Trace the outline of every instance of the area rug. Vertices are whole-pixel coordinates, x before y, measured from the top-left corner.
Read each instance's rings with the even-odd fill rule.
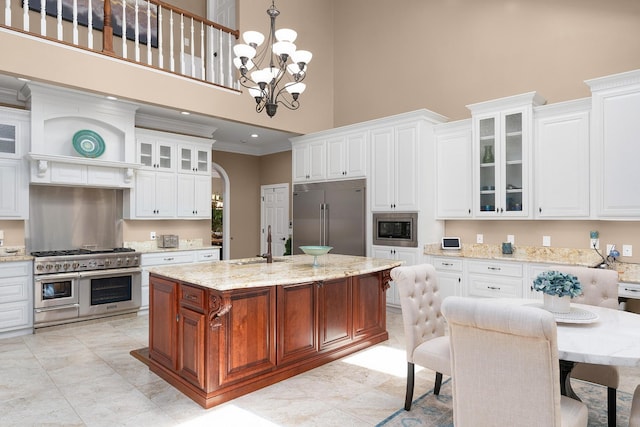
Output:
[[[436,396],[430,391],[414,400],[411,411],[406,411],[402,408],[392,414],[376,426],[395,427],[453,427],[452,399],[451,390],[451,379],[442,384],[440,395]],[[576,393],[589,408],[589,427],[602,427],[607,425],[606,387],[596,385],[580,381],[572,380],[572,387]],[[617,391],[617,427],[629,427],[629,414],[632,398],[630,394]]]

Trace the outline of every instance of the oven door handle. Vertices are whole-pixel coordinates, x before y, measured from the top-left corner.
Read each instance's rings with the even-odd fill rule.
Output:
[[[63,273],[43,275],[38,276],[37,274],[34,278],[35,283],[41,282],[54,281],[59,281],[69,279],[75,279],[79,277],[78,272],[73,272],[71,273]]]
[[[120,275],[133,274],[141,273],[143,269],[139,268],[131,267],[133,268],[124,268],[108,269],[92,271],[80,272],[79,275],[80,278],[111,277],[110,276]]]
[[[58,306],[46,308],[37,308],[34,310],[36,313],[49,312],[49,311],[62,310],[72,308],[77,308],[81,305],[77,303],[73,303],[75,304],[71,304],[60,306]]]

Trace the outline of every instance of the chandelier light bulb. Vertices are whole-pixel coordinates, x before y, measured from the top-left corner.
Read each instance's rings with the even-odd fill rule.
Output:
[[[312,53],[310,51],[304,50],[298,50],[291,54],[291,58],[293,62],[298,64],[300,63],[307,64],[311,61],[312,57]]]
[[[256,53],[256,49],[248,45],[244,44],[236,44],[233,48],[234,54],[238,57],[242,59],[243,58],[247,58],[247,60],[253,59],[255,57]]]
[[[278,41],[284,41],[293,43],[297,37],[297,32],[294,30],[286,28],[285,28],[280,29],[275,31],[275,36]]]
[[[265,38],[263,34],[257,31],[253,31],[252,30],[248,31],[243,32],[243,38],[246,44],[250,45],[255,48],[259,46],[263,43]]]
[[[290,42],[286,41],[280,41],[273,44],[273,51],[276,55],[280,56],[285,55],[290,56],[296,52],[296,45]],[[286,58],[282,59],[286,61]]]

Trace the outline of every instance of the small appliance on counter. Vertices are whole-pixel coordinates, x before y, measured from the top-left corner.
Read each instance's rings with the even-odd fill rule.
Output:
[[[460,250],[461,248],[461,242],[459,237],[443,237],[441,240],[441,248],[444,250]]]
[[[160,248],[178,248],[179,244],[179,236],[177,235],[159,235],[157,239],[157,246]]]

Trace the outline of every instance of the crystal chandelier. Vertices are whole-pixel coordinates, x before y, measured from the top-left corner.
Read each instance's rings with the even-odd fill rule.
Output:
[[[247,31],[243,33],[244,44],[236,44],[233,49],[236,56],[233,62],[240,72],[240,84],[249,89],[249,93],[256,100],[256,112],[261,113],[264,109],[269,117],[274,117],[279,103],[289,109],[294,110],[299,107],[299,96],[307,86],[302,82],[306,76],[307,66],[312,57],[312,53],[305,50],[296,50],[295,40],[297,36],[296,30],[288,29],[275,29],[276,17],[280,14],[272,0],[272,5],[267,11],[270,21],[270,31],[268,36],[267,43],[259,54],[256,49],[265,41],[264,35],[256,31]],[[255,71],[250,72],[255,66]]]

